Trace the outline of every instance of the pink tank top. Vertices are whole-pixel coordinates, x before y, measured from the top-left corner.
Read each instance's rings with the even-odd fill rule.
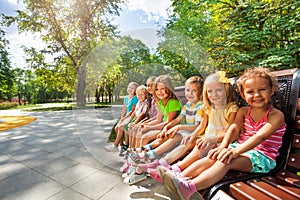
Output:
[[[278,151],[282,144],[282,137],[285,132],[286,128],[286,124],[284,124],[284,125],[280,127],[268,138],[263,142],[255,147],[254,150],[260,151],[262,153],[273,160],[275,160],[279,153]],[[244,120],[244,124],[242,132],[239,138],[238,137],[238,141],[240,144],[244,142],[254,135],[255,135],[257,131],[261,129],[268,121],[267,117],[269,113],[272,108],[272,104],[270,106],[262,119],[257,122],[254,122],[252,118],[250,117],[251,107],[249,107],[247,114]]]

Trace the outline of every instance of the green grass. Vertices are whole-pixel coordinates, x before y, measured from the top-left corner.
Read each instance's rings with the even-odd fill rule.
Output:
[[[90,103],[85,105],[87,106],[76,106],[75,104],[71,103],[54,103],[49,106],[46,107],[42,105],[44,104],[29,105],[25,105],[19,106],[15,108],[10,108],[13,109],[19,109],[29,111],[39,112],[48,111],[59,111],[66,110],[90,109],[99,109],[104,108],[111,107],[111,104],[100,104]]]

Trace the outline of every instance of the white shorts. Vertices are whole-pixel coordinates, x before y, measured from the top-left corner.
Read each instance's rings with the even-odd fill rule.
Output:
[[[187,136],[192,134],[192,132],[184,130],[180,130],[179,132],[178,130],[178,134],[181,134],[183,138]]]

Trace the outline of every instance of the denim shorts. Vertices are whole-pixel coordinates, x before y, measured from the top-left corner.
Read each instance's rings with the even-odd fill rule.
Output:
[[[249,151],[242,153],[245,155],[250,159],[252,164],[252,168],[251,172],[263,173],[267,173],[274,168],[275,168],[276,164],[276,162],[268,157],[262,153],[256,150],[249,150]],[[230,148],[235,148],[240,145],[239,143],[235,142],[229,145]]]

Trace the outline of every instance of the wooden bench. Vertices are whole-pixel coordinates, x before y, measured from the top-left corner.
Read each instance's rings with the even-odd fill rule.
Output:
[[[287,130],[283,137],[283,144],[279,151],[280,153],[276,160],[277,164],[276,168],[267,174],[257,173],[248,173],[238,172],[233,170],[228,172],[224,178],[218,183],[207,189],[199,191],[205,199],[275,199],[281,199],[284,195],[285,199],[300,199],[300,191],[299,187],[300,183],[299,176],[295,174],[300,171],[300,154],[298,150],[299,148],[299,141],[300,127],[300,102],[298,105],[298,112],[297,109],[297,103],[300,99],[299,89],[300,83],[300,70],[297,68],[272,72],[277,77],[279,85],[275,95],[272,97],[273,105],[279,109],[284,113],[287,126]],[[175,93],[180,101],[184,104],[186,101],[184,95],[184,86],[175,87]],[[239,105],[243,107],[244,103],[239,97]],[[287,192],[290,188],[292,191]]]

